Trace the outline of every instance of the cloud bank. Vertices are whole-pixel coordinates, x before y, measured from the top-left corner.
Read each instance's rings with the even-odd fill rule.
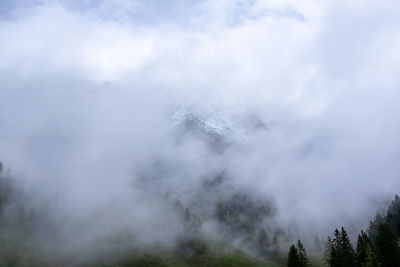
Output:
[[[177,219],[165,211],[164,197],[172,194],[189,206],[205,176],[212,177],[222,172],[229,174],[230,184],[226,190],[244,190],[273,199],[277,210],[276,224],[295,235],[316,230],[323,235],[338,225],[365,224],[379,206],[400,191],[398,158],[400,154],[399,84],[400,60],[397,50],[400,44],[399,2],[387,0],[380,4],[357,1],[247,1],[128,1],[103,1],[5,1],[0,8],[0,159],[16,173],[23,187],[33,192],[38,204],[45,199],[56,199],[52,208],[55,219],[92,237],[112,229],[129,229],[147,242],[167,242],[179,232],[174,223]],[[216,127],[224,125],[230,129],[228,148],[217,154],[202,138],[191,135],[176,137],[174,115],[182,109],[189,110]],[[237,122],[249,117],[255,117],[268,124],[268,131],[256,131]],[[170,223],[169,231],[153,231],[163,227],[159,218]],[[157,179],[147,185],[140,183],[144,177]]]

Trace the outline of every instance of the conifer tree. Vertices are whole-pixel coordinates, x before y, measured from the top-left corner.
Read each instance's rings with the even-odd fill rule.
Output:
[[[287,264],[288,267],[297,267],[301,266],[300,264],[300,260],[297,248],[292,244],[289,250]]]
[[[391,228],[388,222],[384,222],[379,225],[375,243],[381,263],[382,263],[382,267],[389,267],[400,266],[400,251],[396,236],[394,232]]]
[[[396,236],[399,237],[400,237],[400,198],[397,194],[391,203],[388,208],[387,215],[388,220],[390,225],[395,232]]]
[[[335,266],[340,266],[342,260],[341,249],[341,235],[338,229],[335,229],[334,233],[334,237],[332,241],[332,245],[330,259],[330,266],[337,267]]]
[[[366,257],[365,262],[360,266],[365,267],[380,267],[382,266],[379,260],[378,256],[373,248],[371,244],[367,244],[366,251]]]
[[[327,238],[327,240],[324,246],[324,258],[327,265],[332,266],[332,255],[335,253],[333,252],[334,248],[332,239],[329,235]]]
[[[355,260],[355,253],[347,234],[347,233],[343,227],[341,229],[341,247],[342,261],[342,265],[340,266],[355,266],[356,261]]]
[[[368,248],[371,249],[371,252],[369,253],[375,253],[372,250],[372,245],[370,240],[366,233],[364,231],[360,231],[362,232],[358,235],[357,248],[356,246],[357,262],[357,266],[361,267],[365,265],[367,260],[367,252]]]
[[[386,216],[383,214],[379,212],[378,211],[374,219],[375,220],[370,221],[370,225],[368,231],[368,235],[372,243],[374,243],[377,235],[378,230],[378,226],[386,221]]]
[[[308,260],[306,251],[301,241],[299,239],[297,243],[297,247],[299,258],[299,267],[305,267],[309,266],[309,262]]]
[[[332,239],[331,244],[326,244],[329,250],[327,260],[328,265],[334,267],[352,267],[356,266],[356,259],[354,250],[351,244],[346,232],[342,226],[340,233],[338,229],[335,229],[333,241]]]

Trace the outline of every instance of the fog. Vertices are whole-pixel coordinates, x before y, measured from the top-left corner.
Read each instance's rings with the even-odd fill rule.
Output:
[[[366,1],[248,1],[132,1],[67,1],[3,1],[0,6],[0,159],[21,188],[28,192],[31,205],[36,208],[45,206],[56,230],[62,232],[60,245],[69,253],[77,253],[81,246],[112,233],[126,231],[145,243],[169,246],[183,232],[172,204],[176,200],[202,214],[212,214],[218,198],[228,198],[236,192],[244,192],[273,203],[275,215],[265,224],[282,229],[294,240],[315,233],[323,238],[335,228],[343,225],[356,232],[400,190],[399,168],[400,148],[399,85],[400,5],[397,0],[377,3]],[[203,184],[222,174],[226,179],[216,195],[205,195]],[[186,116],[195,116],[210,130],[200,133],[184,124]],[[204,219],[202,231],[216,235],[215,221]],[[210,132],[222,138],[216,144]]]

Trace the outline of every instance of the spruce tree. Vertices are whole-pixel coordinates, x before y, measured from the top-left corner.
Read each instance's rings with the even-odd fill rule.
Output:
[[[297,243],[297,247],[299,258],[299,267],[305,267],[309,266],[309,262],[308,260],[306,251],[301,241],[299,239]]]
[[[342,261],[342,265],[340,266],[355,266],[356,261],[355,259],[355,255],[356,257],[354,250],[348,237],[347,233],[343,227],[341,229],[341,247]]]
[[[335,229],[333,241],[332,239],[331,244],[327,244],[328,251],[327,262],[329,266],[336,267],[352,267],[356,266],[356,258],[354,250],[351,244],[346,232],[342,226],[340,233],[338,229]]]
[[[360,266],[365,267],[380,267],[382,266],[379,260],[378,256],[375,251],[371,244],[367,244],[366,251],[366,255],[365,262]]]
[[[361,231],[361,232],[358,236],[356,251],[357,257],[357,266],[359,266],[360,267],[365,265],[366,264],[367,256],[367,250],[368,246],[371,250],[372,249],[372,245],[370,240],[366,233],[363,231]]]
[[[338,229],[335,229],[334,233],[334,237],[332,241],[332,247],[330,261],[330,266],[336,267],[337,266],[341,266],[342,259],[341,246],[342,241],[341,240],[341,235]]]
[[[300,267],[300,260],[297,248],[292,244],[289,250],[287,264],[288,267]]]
[[[378,230],[378,226],[386,221],[386,216],[383,214],[379,212],[378,211],[374,219],[375,220],[370,221],[370,225],[368,231],[368,235],[372,243],[374,243],[377,235]]]
[[[397,194],[391,203],[388,208],[387,215],[388,220],[390,225],[395,232],[396,236],[399,237],[400,237],[400,198]]]
[[[332,239],[329,235],[327,238],[327,240],[324,246],[324,255],[325,263],[330,266],[332,266],[332,255],[334,254],[333,250],[334,248]]]
[[[381,263],[382,263],[382,267],[389,267],[400,266],[400,251],[396,236],[394,232],[391,228],[388,222],[383,223],[379,224],[376,238],[375,243]]]

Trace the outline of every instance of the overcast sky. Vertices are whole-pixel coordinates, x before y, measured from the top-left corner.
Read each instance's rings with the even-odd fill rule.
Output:
[[[250,188],[275,198],[282,223],[288,225],[295,220],[301,225],[336,226],[344,222],[366,219],[376,212],[374,204],[388,200],[400,191],[400,52],[400,2],[396,0],[374,1],[215,0],[205,1],[186,0],[161,1],[96,0],[78,1],[2,0],[0,7],[0,160],[23,178],[27,187],[44,195],[60,191],[69,207],[93,206],[116,200],[126,204],[120,192],[124,192],[137,172],[156,157],[172,159],[177,167],[164,187],[180,192],[214,170],[229,169],[237,185]],[[235,147],[217,157],[194,140],[175,148],[167,132],[171,124],[171,109],[183,106],[206,116],[213,114],[223,120],[252,113],[270,124],[269,133],[251,134],[242,140],[240,149]]]

